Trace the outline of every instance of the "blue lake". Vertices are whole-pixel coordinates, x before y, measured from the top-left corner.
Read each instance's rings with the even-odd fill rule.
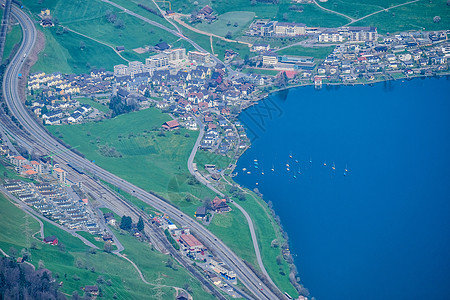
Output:
[[[244,111],[240,118],[252,140],[252,146],[238,161],[236,182],[251,189],[258,187],[266,201],[271,200],[290,238],[290,244],[302,283],[317,300],[356,299],[448,299],[450,292],[450,82],[446,77],[381,83],[370,86],[325,87],[319,91],[310,86],[277,93],[255,106]]]

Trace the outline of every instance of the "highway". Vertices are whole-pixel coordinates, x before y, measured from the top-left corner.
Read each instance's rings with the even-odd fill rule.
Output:
[[[279,299],[257,276],[241,259],[213,234],[192,218],[158,197],[136,186],[101,168],[88,160],[83,158],[71,151],[65,151],[57,156],[63,161],[75,163],[86,171],[136,197],[160,211],[169,215],[173,221],[183,226],[189,226],[196,236],[200,240],[217,254],[219,258],[236,272],[238,278],[247,289],[253,294],[256,299]],[[19,81],[27,78],[19,79],[18,75],[26,59],[33,47],[36,39],[36,29],[33,22],[25,13],[14,5],[11,12],[23,28],[23,37],[21,46],[7,68],[4,75],[3,90],[4,99],[13,115],[17,118],[24,129],[32,136],[34,141],[50,152],[59,151],[65,147],[50,135],[27,111],[19,96]],[[279,296],[283,294],[275,287],[271,286]]]

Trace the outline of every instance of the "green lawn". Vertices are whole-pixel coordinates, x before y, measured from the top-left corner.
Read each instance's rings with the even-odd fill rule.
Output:
[[[233,12],[228,12],[222,15],[218,16],[218,20],[210,24],[206,22],[200,23],[194,26],[203,31],[209,32],[224,37],[229,33],[230,31],[233,37],[241,35],[243,31],[247,30],[249,24],[253,21],[255,14],[254,12],[246,11],[231,11]],[[233,26],[236,22],[238,26]],[[231,25],[226,25],[230,22]]]
[[[450,6],[446,5],[446,0],[436,0],[431,2],[429,1],[420,1],[393,9],[387,12],[376,14],[352,25],[353,26],[377,26],[380,33],[404,31],[407,30],[420,30],[423,28],[428,31],[437,30],[445,30],[450,28]],[[436,16],[440,16],[442,20],[438,23],[434,23],[432,19]]]
[[[85,1],[79,0],[49,0],[41,4],[35,1],[25,0],[24,5],[36,16],[42,8],[49,8],[53,17],[57,19],[60,25],[86,35],[98,42],[70,32],[62,33],[62,27],[58,26],[43,29],[46,39],[46,47],[39,57],[37,64],[33,67],[33,71],[40,71],[51,72],[58,71],[66,73],[83,73],[95,68],[102,67],[112,71],[114,64],[127,63],[110,48],[100,43],[102,42],[114,47],[121,45],[127,49],[123,56],[130,60],[138,60],[143,61],[148,55],[140,55],[132,51],[132,49],[149,45],[154,45],[163,40],[169,43],[177,42],[178,38],[161,29],[123,12],[113,6],[98,0]],[[141,14],[148,18],[168,26],[172,26],[164,20],[138,7],[136,3],[120,0],[116,0],[116,2],[129,8],[133,11]],[[107,12],[113,13],[124,25],[121,29],[116,24],[109,22],[106,16]],[[85,50],[79,49],[84,42]],[[147,6],[153,6],[147,2]]]
[[[209,151],[202,150],[198,150],[194,159],[194,161],[197,165],[198,170],[203,170],[205,164],[215,164],[217,169],[226,169],[232,161],[232,159],[227,156],[220,155],[213,153]]]
[[[293,46],[276,52],[280,55],[284,55],[305,56],[309,56],[313,57],[317,59],[323,59],[327,57],[334,49],[335,48],[334,46],[324,47],[318,47],[310,48],[299,46]]]
[[[207,228],[215,234],[240,257],[253,265],[257,269],[259,270],[259,268],[254,250],[248,225],[244,216],[237,208],[231,206],[233,210],[224,214],[215,214],[212,221]]]
[[[5,46],[3,56],[6,60],[12,53],[12,51],[15,45],[19,45],[22,39],[22,31],[20,26],[18,25],[13,25],[11,31],[8,32],[6,38]]]
[[[272,248],[271,243],[274,239],[278,239],[279,241],[283,241],[283,239],[277,225],[269,213],[267,204],[259,198],[253,193],[249,194],[246,201],[234,200],[242,206],[250,215],[255,226],[255,230],[258,240],[265,268],[275,283],[283,292],[285,291],[292,295],[296,295],[297,293],[289,281],[289,267],[286,261],[282,260],[282,264],[279,266],[276,261],[276,257],[281,254],[280,248]],[[280,273],[281,269],[284,273],[284,275]]]
[[[180,25],[181,26],[179,26],[185,36],[194,41],[200,46],[208,52],[212,53],[211,48],[210,37],[190,30]]]
[[[164,122],[170,120],[169,116],[154,108],[144,110],[120,116],[102,122],[73,125],[48,127],[50,131],[58,135],[62,135],[64,141],[72,145],[79,145],[78,150],[85,154],[88,159],[95,161],[95,163],[125,179],[147,190],[155,192],[181,207],[186,206],[191,207],[190,210],[195,210],[192,203],[185,203],[184,197],[188,192],[199,198],[212,194],[200,185],[189,185],[187,181],[190,175],[187,166],[187,160],[197,137],[198,133],[181,129],[179,135],[174,132],[166,132],[164,136],[158,136],[159,130]],[[100,148],[105,146],[114,147],[123,157],[106,157],[101,154]],[[184,136],[189,133],[189,137]]]
[[[259,69],[247,68],[242,70],[242,72],[246,73],[257,74],[273,76],[277,75],[280,71],[264,69]]]
[[[246,55],[250,55],[250,49],[247,45],[235,42],[227,42],[217,38],[213,38],[213,41],[214,53],[217,54],[219,59],[224,60],[225,50],[230,49],[231,49],[239,53],[239,57],[243,59]]]
[[[103,68],[112,71],[114,64],[127,63],[117,55],[112,49],[108,47],[74,33],[70,32],[62,34],[57,34],[57,28],[42,28],[46,39],[45,49],[39,54],[39,58],[35,65],[32,67],[32,71],[43,71],[47,73],[55,72],[70,73],[83,73],[88,72],[94,68]],[[85,47],[82,51],[80,47],[80,43],[84,43]]]
[[[89,98],[83,97],[81,98],[74,98],[77,100],[82,104],[87,104],[99,110],[100,111],[107,113],[109,110],[108,106],[103,105],[98,102],[95,101]]]

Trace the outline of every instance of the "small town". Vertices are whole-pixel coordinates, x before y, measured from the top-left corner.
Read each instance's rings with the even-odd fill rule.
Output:
[[[448,81],[450,73],[450,0],[429,1],[417,0],[356,1],[346,0],[154,0],[3,0],[0,33],[0,207],[0,299],[177,299],[344,299],[441,298],[449,292],[448,287],[432,277],[449,273],[447,243],[448,189],[445,184],[448,146]],[[366,294],[375,283],[384,287]]]
[[[45,125],[73,124],[96,121],[129,111],[143,109],[154,106],[171,115],[175,120],[160,125],[163,130],[175,130],[181,127],[191,130],[206,130],[200,145],[201,149],[232,158],[238,158],[250,145],[245,129],[236,118],[242,110],[256,103],[274,90],[301,85],[314,85],[319,89],[325,84],[370,84],[374,82],[444,74],[448,71],[448,60],[450,48],[446,32],[409,32],[392,36],[379,36],[375,28],[350,28],[330,29],[308,28],[304,25],[260,20],[251,24],[248,34],[273,37],[280,36],[306,36],[306,40],[299,43],[310,43],[314,46],[335,45],[334,51],[322,60],[309,57],[276,54],[278,49],[271,49],[270,44],[261,42],[252,46],[253,56],[246,60],[235,58],[232,62],[237,62],[236,71],[228,70],[222,63],[216,63],[210,54],[178,48],[173,49],[164,41],[151,48],[158,53],[147,58],[145,62],[133,61],[126,65],[116,65],[113,72],[102,70],[93,70],[90,74],[32,73],[28,80],[28,107]],[[238,72],[246,68],[279,72],[275,76]],[[217,180],[220,176],[220,172],[206,168],[208,172],[203,172],[208,179]],[[100,109],[84,103],[85,99],[100,104]]]

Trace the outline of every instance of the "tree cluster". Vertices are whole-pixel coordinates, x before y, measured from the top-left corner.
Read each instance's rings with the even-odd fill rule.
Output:
[[[114,96],[110,98],[109,107],[112,111],[112,118],[121,114],[128,113],[137,109],[138,105],[136,103],[132,103],[129,105],[118,96]]]
[[[22,264],[20,265],[10,258],[4,257],[0,261],[0,299],[67,299],[64,295],[58,291],[58,286],[54,281],[51,275],[51,272],[45,269],[35,271],[29,264]]]
[[[109,23],[113,24],[114,26],[115,27],[119,29],[124,29],[125,27],[125,25],[123,21],[117,17],[117,15],[110,10],[107,10],[105,14],[105,17]]]

